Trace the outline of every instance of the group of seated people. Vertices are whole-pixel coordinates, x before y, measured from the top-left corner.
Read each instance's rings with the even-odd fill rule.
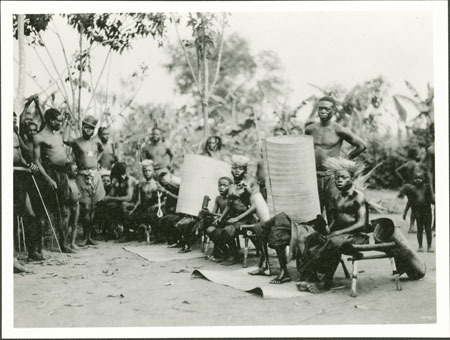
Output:
[[[264,189],[265,180],[260,171],[254,176],[249,174],[249,157],[234,154],[230,159],[222,150],[221,137],[211,136],[206,142],[204,156],[231,162],[231,175],[218,178],[218,189],[213,210],[209,211],[206,204],[200,207],[197,217],[176,212],[181,179],[171,172],[172,153],[161,140],[161,130],[153,128],[149,144],[141,147],[141,163],[142,179],[138,180],[128,173],[126,164],[118,161],[105,128],[99,128],[99,141],[93,135],[98,120],[88,115],[82,122],[82,137],[70,140],[70,119],[64,118],[58,110],[48,109],[45,115],[45,128],[41,133],[22,140],[32,140],[30,161],[22,159],[27,150],[14,125],[15,133],[14,148],[15,152],[14,167],[28,167],[32,173],[39,173],[39,178],[47,180],[40,195],[38,184],[34,183],[40,197],[36,197],[20,179],[21,171],[15,171],[14,192],[28,193],[34,209],[39,200],[43,206],[56,198],[56,204],[49,205],[51,215],[39,213],[40,208],[35,209],[39,220],[57,221],[56,227],[61,251],[72,252],[76,249],[77,227],[79,215],[86,244],[94,244],[92,227],[106,238],[122,242],[146,238],[149,243],[165,243],[183,253],[190,252],[194,243],[202,236],[206,236],[215,244],[210,260],[226,265],[233,265],[240,261],[238,236],[251,226],[252,234],[248,235],[261,255],[257,270],[250,272],[251,275],[271,275],[267,246],[275,249],[280,263],[280,273],[269,283],[278,284],[290,281],[285,250],[288,245],[297,255],[297,269],[305,279],[300,288],[313,292],[329,289],[342,252],[349,244],[367,240],[358,236],[368,225],[368,206],[363,194],[355,189],[354,182],[361,170],[353,160],[337,158],[343,141],[349,141],[355,148],[348,158],[353,158],[365,149],[363,142],[340,127],[334,127],[339,140],[332,152],[324,153],[318,141],[323,141],[323,131],[329,134],[326,124],[331,116],[332,100],[325,98],[319,102],[319,115],[322,123],[308,124],[305,133],[313,136],[315,149],[320,203],[325,202],[328,227],[320,214],[313,221],[303,221],[297,234],[293,235],[293,222],[284,212],[271,217],[258,211],[257,199],[263,205],[267,196]],[[29,251],[29,260],[43,260],[38,234],[30,245],[36,251]],[[418,193],[418,198],[412,207],[418,218],[425,203],[429,209],[429,200],[421,200]],[[67,162],[63,144],[72,147],[76,162]],[[26,206],[27,198],[17,195],[16,207]],[[279,129],[273,132],[275,136],[288,134]],[[18,210],[18,214],[33,216]],[[326,137],[334,142],[334,135]],[[65,234],[70,229],[69,241]],[[296,130],[289,134],[302,134]],[[170,161],[160,162],[168,156]],[[30,225],[39,223],[33,220]],[[39,231],[38,227],[29,230]],[[261,161],[257,168],[261,170]],[[59,218],[50,218],[59,214]]]

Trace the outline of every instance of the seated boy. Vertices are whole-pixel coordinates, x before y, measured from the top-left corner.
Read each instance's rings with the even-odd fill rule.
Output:
[[[218,188],[219,194],[216,198],[213,210],[211,215],[208,211],[202,211],[200,216],[202,217],[202,221],[203,225],[209,225],[206,230],[206,233],[210,239],[214,242],[214,248],[213,253],[211,259],[220,262],[224,260],[227,253],[227,249],[226,244],[222,243],[221,233],[223,225],[220,222],[220,218],[227,208],[228,204],[228,191],[229,187],[232,183],[231,178],[227,177],[221,177],[218,181]],[[207,222],[212,222],[211,224]]]
[[[129,219],[134,227],[134,230],[138,230],[138,227],[143,224],[145,225],[149,224],[153,230],[158,229],[159,221],[157,214],[158,208],[162,208],[160,204],[158,204],[158,193],[161,193],[160,186],[158,182],[154,178],[154,173],[153,162],[150,160],[145,160],[141,163],[144,180],[140,182],[137,188],[137,192],[138,196],[136,204],[129,214]]]
[[[234,184],[230,185],[228,195],[228,205],[222,216],[220,221],[224,226],[221,233],[220,242],[225,243],[230,251],[230,253],[226,261],[221,264],[226,265],[232,265],[238,263],[238,251],[236,239],[240,231],[241,226],[245,224],[254,224],[256,221],[253,215],[256,211],[256,207],[251,200],[253,193],[257,186],[255,182],[249,182],[246,178],[249,159],[244,156],[233,155],[231,160],[232,162],[232,173]]]
[[[309,236],[306,242],[307,245],[304,250],[297,268],[301,276],[304,281],[297,283],[299,289],[315,293],[330,289],[335,270],[340,262],[342,253],[351,253],[352,249],[351,245],[359,243],[367,243],[369,239],[358,233],[364,230],[368,223],[368,212],[366,200],[364,194],[356,190],[354,186],[355,179],[362,171],[362,167],[353,161],[348,160],[341,158],[329,158],[324,161],[325,167],[334,173],[335,184],[339,192],[335,198],[333,215],[334,217],[332,225],[329,226],[330,233],[325,236],[315,233]]]
[[[116,241],[120,242],[126,242],[130,240],[130,232],[127,218],[130,208],[134,206],[133,200],[135,197],[135,188],[137,185],[137,180],[131,176],[127,174],[125,163],[118,162],[113,165],[111,172],[112,187],[108,195],[104,197],[103,204],[104,218],[108,221],[108,225],[117,225],[118,227],[123,226],[124,233],[122,238]]]

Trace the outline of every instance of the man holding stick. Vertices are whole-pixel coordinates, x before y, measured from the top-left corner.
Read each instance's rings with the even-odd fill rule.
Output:
[[[17,124],[17,119],[14,113],[13,153],[13,164],[14,168],[13,179],[13,192],[14,212],[16,216],[20,216],[23,220],[23,224],[26,229],[26,243],[29,261],[43,260],[41,245],[41,229],[32,207],[29,192],[30,188],[32,188],[32,184],[30,176],[31,171],[37,172],[37,167],[32,163],[27,163],[21,154]],[[14,265],[15,272],[24,272],[26,271],[15,258]]]
[[[364,141],[348,129],[336,123],[331,121],[333,114],[337,111],[335,100],[330,97],[326,96],[319,99],[317,112],[318,111],[320,122],[309,124],[305,129],[305,134],[313,136],[314,142],[315,156],[318,186],[320,205],[322,212],[324,207],[326,211],[328,225],[332,224],[333,216],[333,199],[339,193],[334,184],[332,173],[323,166],[323,161],[329,157],[339,157],[344,140],[355,148],[344,158],[352,159],[362,153],[366,148]]]
[[[56,225],[57,239],[61,252],[74,253],[66,243],[67,229],[63,215],[64,211],[63,206],[69,197],[69,189],[65,166],[67,159],[62,136],[61,131],[64,121],[63,115],[57,109],[51,108],[46,111],[44,116],[46,124],[44,129],[33,137],[33,150],[34,162],[38,168],[41,176],[38,178],[43,200],[47,207],[52,220],[56,220],[59,222],[52,225]]]
[[[97,124],[97,119],[89,115],[82,120],[82,136],[74,140],[70,140],[70,126],[68,123],[64,130],[64,143],[72,148],[78,168],[77,183],[81,196],[79,201],[80,205],[80,216],[85,238],[83,245],[97,245],[91,236],[91,231],[93,226],[96,206],[105,196],[105,192],[99,171],[98,172],[97,164],[103,150],[101,143],[93,138],[95,128]]]

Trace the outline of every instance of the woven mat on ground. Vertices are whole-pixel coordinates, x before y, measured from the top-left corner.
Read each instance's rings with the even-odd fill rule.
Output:
[[[236,269],[236,266],[226,267],[215,265],[193,271],[192,276],[195,278],[204,278],[212,282],[230,287],[247,292],[260,295],[265,299],[273,299],[288,298],[311,295],[308,293],[298,291],[294,281],[282,284],[269,284],[269,281],[276,276],[253,276],[248,274],[248,272],[256,269],[257,267]],[[296,273],[292,273],[291,277],[296,277]]]
[[[204,257],[204,254],[198,249],[194,249],[188,253],[178,253],[179,248],[167,248],[167,245],[144,245],[140,246],[126,246],[122,248],[125,250],[135,254],[151,262],[158,262],[176,260],[183,260]]]

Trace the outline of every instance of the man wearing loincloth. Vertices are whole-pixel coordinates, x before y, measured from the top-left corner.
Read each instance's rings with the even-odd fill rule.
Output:
[[[345,157],[349,159],[353,159],[365,150],[366,146],[362,139],[346,128],[330,120],[336,111],[336,104],[334,99],[328,96],[320,98],[317,106],[317,110],[320,121],[315,123],[309,124],[305,129],[305,134],[313,136],[314,144],[315,156],[318,186],[320,205],[322,213],[325,207],[328,225],[332,223],[333,213],[332,214],[333,204],[333,199],[338,192],[334,183],[332,175],[323,165],[323,161],[329,157],[339,157],[344,140],[355,148]]]
[[[64,143],[72,148],[75,157],[75,161],[78,167],[77,184],[81,195],[79,200],[80,210],[80,221],[82,225],[85,239],[82,245],[94,245],[97,243],[92,239],[91,232],[93,227],[95,211],[97,203],[101,201],[106,196],[100,174],[97,167],[98,158],[103,149],[101,143],[97,140],[93,139],[94,131],[98,120],[89,114],[82,120],[82,136],[74,140],[70,140],[70,125],[68,124],[64,131]]]
[[[34,163],[38,167],[40,175],[38,179],[40,189],[45,203],[56,231],[60,247],[63,252],[72,253],[73,251],[67,244],[67,227],[64,216],[64,206],[70,195],[67,177],[65,170],[65,166],[67,159],[61,131],[64,121],[63,115],[57,109],[49,108],[44,115],[46,124],[44,129],[33,137],[33,147]],[[44,214],[40,216],[46,218]]]
[[[306,241],[306,245],[302,255],[298,263],[298,270],[303,281],[297,283],[300,290],[308,291],[312,293],[317,293],[331,288],[332,281],[334,273],[341,259],[341,254],[352,254],[352,244],[361,244],[368,243],[368,239],[367,235],[361,233],[368,224],[368,207],[364,194],[356,190],[354,186],[354,180],[362,171],[362,166],[352,161],[341,158],[329,158],[323,162],[323,166],[334,174],[336,188],[339,192],[334,201],[335,208],[333,222],[329,227],[330,233],[324,236],[317,233],[310,235]]]

